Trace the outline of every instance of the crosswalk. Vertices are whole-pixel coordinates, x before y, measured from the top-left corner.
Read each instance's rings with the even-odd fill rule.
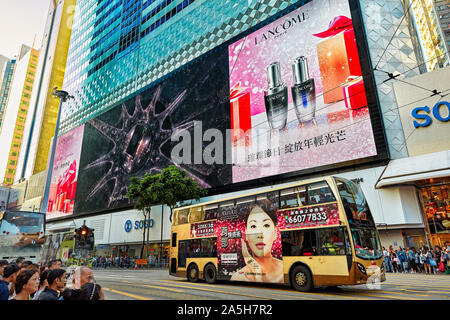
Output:
[[[208,284],[204,282],[192,283],[187,280],[168,276],[164,278],[159,277],[155,279],[147,278],[143,275],[128,275],[104,274],[100,277],[104,283],[106,297],[108,290],[116,295],[122,293],[124,297],[134,299],[170,299],[181,300],[185,299],[198,300],[208,299],[213,300],[229,299],[256,300],[389,300],[450,300],[450,276],[442,275],[430,275],[388,274],[385,282],[381,283],[377,289],[370,289],[366,285],[350,286],[343,286],[335,288],[317,288],[310,292],[298,292],[287,286],[280,286],[248,283],[222,282],[215,284]]]

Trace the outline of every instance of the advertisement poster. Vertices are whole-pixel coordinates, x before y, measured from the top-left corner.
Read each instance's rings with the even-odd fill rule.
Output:
[[[277,211],[278,203],[275,192],[264,197],[259,197],[256,202],[253,197],[248,200],[242,199],[235,205],[221,206],[219,210],[218,219],[215,226],[215,231],[217,235],[218,265],[219,276],[223,279],[234,281],[248,281],[278,283],[283,283],[283,272],[281,240],[280,232],[277,226]]]
[[[278,213],[278,228],[283,231],[285,230],[302,228],[324,226],[339,226],[339,212],[337,203],[332,203],[319,206],[307,207],[298,208],[280,211]]]
[[[191,230],[190,234],[191,238],[208,237],[213,237],[215,236],[214,229],[215,222],[211,221],[213,222],[195,223],[191,224]]]
[[[70,215],[73,213],[79,168],[79,164],[82,144],[84,129],[84,124],[74,129],[68,133],[58,138],[57,142],[53,167],[51,184],[47,209],[47,219]]]
[[[36,261],[34,258],[38,258],[40,254],[42,245],[44,241],[44,214],[38,212],[16,211],[4,211],[0,213],[0,257],[11,257],[10,258],[22,256],[27,258],[25,259]]]
[[[230,94],[230,123],[232,131],[233,183],[374,156],[377,154],[350,10],[348,0],[314,0],[239,40],[229,46]]]

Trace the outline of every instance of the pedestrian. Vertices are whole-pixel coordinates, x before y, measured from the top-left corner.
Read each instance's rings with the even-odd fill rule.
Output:
[[[409,247],[408,253],[407,258],[408,256],[408,266],[409,270],[411,273],[415,273],[416,271],[415,259],[415,255],[412,247]]]
[[[4,275],[2,280],[1,280],[0,300],[9,300],[7,299],[12,298],[15,296],[14,285],[16,281],[17,276],[20,270],[20,269],[15,263],[7,265],[4,269],[3,272]],[[5,287],[6,285],[6,289],[5,291]]]
[[[407,273],[409,271],[408,266],[408,260],[407,255],[404,250],[400,247],[399,248],[399,258],[401,262],[402,266],[402,271],[403,273]]]
[[[62,260],[60,259],[54,259],[50,261],[48,265],[48,269],[52,270],[56,269],[60,269],[62,265]]]
[[[47,281],[48,275],[48,274],[52,271],[44,268],[45,269],[41,271],[40,276],[39,286],[37,292],[34,294],[33,299],[34,300],[38,300],[39,296],[44,290],[48,285],[48,279]]]
[[[414,249],[415,255],[415,261],[417,272],[420,273],[422,272],[422,264],[420,256],[420,252],[415,250]]]
[[[47,277],[48,285],[39,295],[38,300],[62,300],[61,293],[63,292],[66,285],[66,273],[64,269],[55,269],[50,271]]]
[[[25,259],[24,257],[18,257],[15,262],[15,263],[20,269],[22,266],[22,264]]]
[[[385,247],[382,247],[383,254],[384,258],[385,268],[386,268],[386,272],[391,272],[390,262],[389,253],[386,249]]]
[[[39,285],[39,273],[35,268],[21,271],[17,277],[15,284],[15,288],[16,296],[11,300],[31,300],[31,294],[35,293],[38,289]]]
[[[8,265],[8,261],[3,259],[1,260],[0,261],[0,280],[2,280],[3,276],[3,272],[4,268]]]
[[[441,247],[437,246],[435,246],[435,249],[433,253],[433,257],[435,262],[434,270],[438,272],[440,272],[439,269],[439,264],[441,261],[442,251]]]
[[[91,283],[94,282],[94,275],[93,270],[86,266],[80,266],[75,269],[75,271],[73,281],[73,286],[71,286],[75,289],[81,289],[82,286],[87,283]]]
[[[100,285],[94,282],[92,283],[87,283],[82,286],[80,290],[77,300],[104,300],[104,294],[102,289]]]
[[[431,259],[433,258],[431,253],[428,249],[428,247],[424,247],[423,250],[422,254],[423,256],[423,261],[424,267],[426,274],[431,274],[432,272],[431,263]]]

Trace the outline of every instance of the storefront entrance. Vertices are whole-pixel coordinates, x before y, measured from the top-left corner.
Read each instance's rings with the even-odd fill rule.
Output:
[[[430,179],[425,181],[421,181],[418,183],[420,196],[426,220],[428,224],[430,233],[430,240],[433,245],[443,246],[446,241],[450,241],[450,199],[449,195],[450,187],[450,178]]]

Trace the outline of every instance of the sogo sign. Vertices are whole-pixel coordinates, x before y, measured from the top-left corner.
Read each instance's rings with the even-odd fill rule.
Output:
[[[432,117],[428,114],[432,113],[435,119],[442,122],[446,122],[450,121],[450,102],[443,101],[435,104],[435,106],[431,109],[427,106],[414,108],[411,112],[412,117],[419,120],[425,120],[425,122],[420,123],[415,120],[413,122],[415,128],[422,127],[428,127],[432,122]],[[443,109],[447,108],[447,116],[443,116],[444,112]]]

